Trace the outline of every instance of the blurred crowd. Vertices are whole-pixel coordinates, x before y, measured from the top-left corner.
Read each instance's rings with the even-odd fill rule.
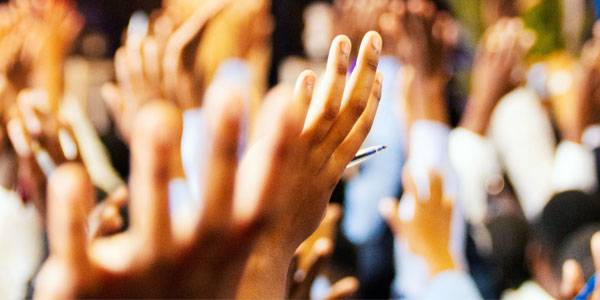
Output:
[[[132,1],[0,0],[0,299],[139,298],[213,299],[217,298],[268,299],[600,299],[600,131],[600,20],[599,0],[188,0]],[[357,162],[357,156],[375,147],[379,152]]]

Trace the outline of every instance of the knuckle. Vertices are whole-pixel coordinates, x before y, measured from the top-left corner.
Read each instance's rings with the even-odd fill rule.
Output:
[[[335,121],[336,117],[337,118],[339,110],[339,107],[334,105],[327,105],[324,109],[322,113],[322,118],[324,121],[331,122]]]
[[[351,107],[351,112],[353,117],[358,118],[363,114],[366,108],[367,104],[367,102],[361,99],[360,101],[355,101],[355,102]]]
[[[291,143],[287,140],[283,139],[285,140],[280,141],[278,145],[275,148],[273,153],[275,161],[284,161],[287,159],[292,147]]]
[[[348,63],[343,60],[340,60],[336,65],[335,67],[336,75],[341,76],[346,76],[348,71]]]
[[[376,72],[378,68],[378,59],[374,58],[368,58],[365,63],[365,64],[369,71]]]
[[[363,139],[367,137],[365,136],[368,136],[371,130],[371,122],[369,122],[369,124],[362,125],[359,129],[359,134],[362,140]]]

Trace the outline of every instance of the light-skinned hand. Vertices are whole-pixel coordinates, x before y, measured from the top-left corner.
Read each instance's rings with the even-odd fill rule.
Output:
[[[444,271],[456,268],[449,250],[450,232],[453,204],[452,200],[443,195],[443,182],[440,174],[430,172],[429,184],[430,190],[428,199],[418,199],[417,189],[410,173],[405,171],[403,177],[403,185],[405,192],[415,198],[414,216],[408,221],[401,219],[398,212],[399,206],[398,201],[394,199],[384,199],[380,204],[380,212],[392,230],[397,239],[406,240],[412,252],[423,257],[429,266],[430,273],[432,277]]]

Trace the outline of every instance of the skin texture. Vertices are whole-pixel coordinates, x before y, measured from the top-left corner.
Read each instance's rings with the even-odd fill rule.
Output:
[[[502,19],[488,29],[480,42],[471,76],[471,91],[465,114],[462,119],[461,126],[481,135],[485,135],[493,110],[502,97],[524,82],[523,66],[522,65],[524,56],[533,46],[535,39],[534,33],[529,30],[525,29],[523,21],[517,18],[511,19]]]
[[[301,107],[295,110],[302,113],[295,128],[295,136],[290,163],[279,171],[280,176],[286,179],[280,187],[286,189],[289,193],[279,199],[278,209],[273,211],[273,217],[258,237],[257,244],[247,267],[238,298],[281,298],[285,295],[286,276],[290,262],[298,246],[315,231],[323,217],[331,194],[346,167],[361,146],[371,127],[381,95],[382,75],[376,71],[378,60],[382,45],[381,37],[375,32],[368,32],[360,48],[357,66],[347,84],[346,81],[351,45],[348,37],[340,36],[334,39],[330,53],[328,66],[321,89],[313,97],[312,92],[306,94],[298,102]],[[315,78],[312,73],[304,73],[299,78]],[[241,165],[242,174],[253,169]],[[267,99],[265,106],[270,106],[272,102]]]
[[[414,217],[409,221],[405,221],[400,218],[398,213],[399,205],[397,200],[393,199],[384,199],[380,204],[380,210],[381,214],[392,230],[397,239],[406,239],[412,252],[421,256],[426,260],[429,266],[431,278],[445,270],[454,270],[456,267],[449,251],[450,229],[453,205],[452,200],[447,198],[443,195],[443,185],[442,178],[437,173],[430,173],[430,188],[429,199],[420,199],[417,197],[416,188],[411,176],[406,170],[403,179],[403,186],[407,193],[414,196],[416,205]]]
[[[162,101],[149,103],[138,112],[134,124],[131,143],[132,161],[129,189],[131,226],[126,232],[110,236],[90,239],[85,229],[93,206],[93,190],[88,176],[79,164],[63,165],[51,176],[48,189],[50,257],[40,272],[34,297],[39,299],[78,298],[234,298],[249,255],[264,255],[265,245],[278,245],[275,250],[287,259],[271,261],[284,262],[261,271],[270,275],[281,274],[281,286],[272,286],[282,298],[285,288],[285,275],[296,247],[314,231],[320,222],[329,198],[346,165],[355,155],[368,133],[374,117],[379,99],[382,79],[375,70],[382,39],[374,32],[366,36],[358,68],[344,94],[345,77],[336,67],[341,63],[340,42],[348,42],[346,37],[339,37],[334,45],[329,83],[313,102],[314,74],[308,71],[301,75],[294,91],[288,87],[277,87],[267,98],[263,113],[270,117],[260,118],[254,134],[256,142],[249,148],[238,167],[238,139],[243,111],[241,89],[222,84],[213,98],[207,99],[208,123],[212,136],[203,209],[190,218],[173,219],[169,216],[167,187],[173,164],[172,157],[179,154],[182,126],[181,113],[175,105]],[[314,117],[306,119],[310,108],[315,110]],[[262,290],[261,281],[252,290]]]

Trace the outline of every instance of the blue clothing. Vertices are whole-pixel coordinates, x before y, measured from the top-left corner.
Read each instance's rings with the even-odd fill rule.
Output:
[[[401,125],[402,121],[398,114],[397,104],[398,94],[395,83],[400,64],[395,58],[387,57],[381,57],[379,65],[379,69],[384,76],[381,102],[370,133],[365,142],[365,146],[384,145],[389,147],[376,157],[361,164],[359,174],[347,183],[345,193],[345,212],[342,224],[342,231],[353,244],[362,244],[383,235],[385,228],[384,222],[378,211],[378,204],[381,199],[387,197],[398,197],[401,190],[401,176],[405,153],[404,148],[404,132]]]

